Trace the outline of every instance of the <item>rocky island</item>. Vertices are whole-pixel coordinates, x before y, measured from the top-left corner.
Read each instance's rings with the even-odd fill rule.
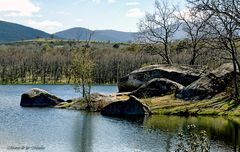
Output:
[[[90,102],[86,103],[82,98],[73,99],[65,101],[41,89],[33,89],[23,94],[20,105],[24,107],[50,107],[71,109],[78,110],[87,110],[95,112],[101,112],[101,114],[111,116],[134,115],[156,114],[179,115],[240,115],[240,106],[231,98],[233,74],[233,65],[230,63],[226,63],[212,71],[208,71],[205,69],[191,68],[186,66],[166,65],[152,65],[141,68],[132,72],[120,79],[118,85],[119,91],[120,92],[106,95],[97,93],[91,94]]]

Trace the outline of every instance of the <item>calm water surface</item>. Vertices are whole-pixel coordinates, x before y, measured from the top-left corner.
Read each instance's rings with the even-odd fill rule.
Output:
[[[0,85],[0,152],[12,151],[67,152],[163,152],[174,151],[174,148],[177,143],[177,139],[176,134],[181,130],[185,131],[188,124],[196,124],[199,129],[203,129],[207,131],[211,144],[211,151],[217,152],[226,151],[239,151],[240,140],[239,142],[240,133],[239,118],[232,118],[231,120],[221,117],[194,117],[160,116],[154,116],[142,119],[125,119],[104,117],[98,114],[92,114],[81,112],[61,109],[39,108],[23,108],[19,106],[21,95],[24,92],[32,88],[42,88],[64,99],[68,99],[79,96],[70,85]],[[117,86],[93,86],[93,92],[107,93],[116,92]]]

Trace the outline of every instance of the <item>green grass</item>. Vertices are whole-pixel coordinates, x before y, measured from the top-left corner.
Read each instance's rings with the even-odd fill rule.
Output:
[[[143,103],[144,102],[151,107],[150,108],[154,114],[175,115],[218,115],[239,116],[240,114],[240,104],[236,102],[226,95],[226,94],[222,93],[217,95],[213,98],[199,101],[186,101],[179,99],[175,98],[174,95],[169,95],[161,97],[142,99]]]

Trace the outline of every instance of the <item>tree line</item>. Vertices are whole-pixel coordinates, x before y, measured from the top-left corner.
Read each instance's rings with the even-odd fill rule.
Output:
[[[74,68],[76,55],[77,56],[76,52],[80,52],[82,48],[82,43],[76,43],[74,46],[67,42],[61,45],[54,45],[52,42],[51,44],[47,42],[40,44],[31,44],[31,43],[0,45],[0,80],[1,84],[12,83],[34,83],[32,84],[41,83],[45,84],[48,83],[74,83],[77,79],[74,73]],[[97,84],[116,83],[122,77],[132,71],[145,65],[149,64],[160,63],[160,62],[157,56],[150,56],[145,53],[138,53],[137,50],[132,50],[128,47],[113,48],[112,45],[106,44],[102,44],[96,47],[90,45],[89,52],[91,59],[94,63],[91,75],[93,83]],[[105,45],[110,45],[106,47]]]
[[[48,83],[74,83],[76,80],[76,76],[74,76],[74,59],[77,55],[76,52],[81,52],[85,43],[79,42],[73,42],[67,41],[63,43],[53,42],[43,42],[34,44],[30,43],[22,43],[4,44],[0,45],[0,80],[1,84],[12,83],[34,83],[32,84],[41,83],[45,84]],[[117,83],[119,79],[135,69],[148,65],[155,64],[161,64],[165,63],[164,59],[160,58],[157,52],[158,52],[162,45],[154,44],[118,44],[119,47],[114,46],[117,44],[99,43],[90,43],[88,48],[90,59],[94,62],[92,69],[91,75],[93,83],[98,84]],[[179,42],[177,40],[174,45],[175,51],[171,52],[172,62],[179,64],[187,64],[191,58],[189,54],[189,50],[186,46],[186,39]],[[215,51],[210,51],[200,57],[200,59],[196,63],[200,66],[207,64],[211,67],[215,67],[221,64],[222,60],[213,60],[210,57]]]

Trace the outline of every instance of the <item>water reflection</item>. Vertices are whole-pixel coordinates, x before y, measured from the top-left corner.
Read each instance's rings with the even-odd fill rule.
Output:
[[[239,133],[239,124],[238,124],[235,122],[233,122],[233,127],[235,131],[234,132],[234,137],[233,135],[234,139],[234,152],[238,152],[236,151],[240,152],[240,148],[239,143],[240,140],[239,139],[240,134]]]
[[[149,152],[158,152],[173,151],[177,142],[176,133],[186,128],[188,124],[194,124],[200,129],[206,130],[211,141],[211,151],[218,152],[240,151],[240,134],[239,130],[240,122],[240,118],[235,117],[230,119],[222,117],[187,117],[189,118],[174,116],[154,116],[142,118],[137,117],[115,118],[104,117],[98,114],[87,113],[75,111],[59,109],[37,108],[20,108],[19,103],[22,92],[34,87],[39,87],[47,90],[59,96],[64,99],[68,99],[80,95],[74,93],[72,86],[60,85],[42,85],[38,86],[22,85],[11,86],[10,84],[5,86],[0,86],[0,101],[1,105],[0,110],[0,151],[6,151],[8,146],[45,146],[44,152],[95,152],[130,152],[134,151]],[[100,91],[114,90],[118,87],[96,86]]]
[[[171,150],[170,151],[171,148],[171,144],[172,146],[171,141],[173,137],[173,135],[172,134],[168,134],[168,135],[165,141],[166,143],[166,147],[165,148],[166,152],[170,152]]]
[[[225,117],[201,117],[203,116],[195,117],[190,117],[168,116],[152,116],[145,119],[145,120],[143,125],[148,128],[157,129],[168,132],[176,134],[176,133],[186,129],[189,124],[195,124],[199,130],[203,130],[207,131],[208,136],[210,140],[216,141],[224,145],[229,145],[233,147],[234,151],[240,151],[240,138],[239,140],[240,134],[240,122],[238,117],[229,119]],[[166,142],[170,144],[171,139]]]
[[[131,123],[134,124],[142,125],[146,120],[144,120],[149,118],[147,117],[140,116],[136,116],[132,115],[134,116],[124,116],[118,117],[104,116],[102,117],[113,119],[111,120],[122,121],[126,121]]]
[[[89,113],[83,113],[82,112],[81,117],[79,117],[75,123],[76,123],[75,128],[75,137],[73,141],[75,144],[75,151],[78,152],[92,152],[92,148],[93,132],[92,118],[93,116]]]

